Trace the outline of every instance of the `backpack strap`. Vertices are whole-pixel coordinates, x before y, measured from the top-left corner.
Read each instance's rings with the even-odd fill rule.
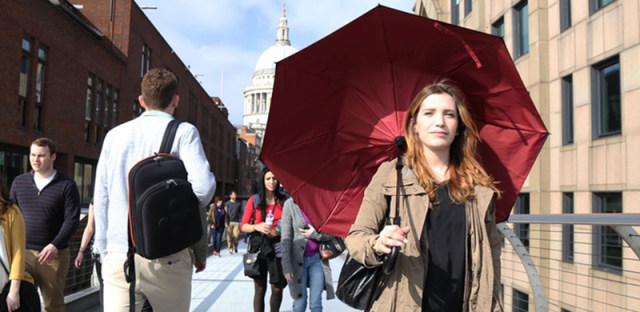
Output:
[[[255,193],[253,199],[253,212],[250,224],[254,224],[256,211],[258,205],[260,200],[260,196],[259,193]]]
[[[165,131],[161,145],[158,153],[165,153],[169,154],[171,152],[171,148],[173,144],[174,139],[176,135],[178,126],[183,121],[174,119],[169,122]]]

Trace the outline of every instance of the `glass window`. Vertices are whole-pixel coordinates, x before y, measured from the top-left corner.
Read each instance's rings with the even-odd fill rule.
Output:
[[[500,37],[504,39],[505,32],[504,23],[504,18],[502,17],[500,17],[497,21],[492,24],[491,33],[496,36]]]
[[[592,14],[598,11],[604,7],[615,1],[616,0],[589,0],[589,5],[590,13]]]
[[[28,171],[29,169],[29,162],[27,153],[22,153],[3,150],[0,150],[0,172],[6,175],[7,180],[7,185],[10,186],[15,178],[15,177]]]
[[[111,86],[107,84],[105,91],[104,115],[104,124],[105,134],[109,126],[109,122],[111,103]]]
[[[516,199],[514,206],[514,214],[530,214],[530,198],[529,193],[520,193]],[[514,231],[525,247],[529,250],[529,224],[521,223],[516,223],[514,226]]]
[[[29,36],[25,36],[22,41],[22,49],[18,93],[19,97],[18,104],[18,125],[24,127],[26,126],[27,120],[27,105],[29,88],[30,74],[31,57],[32,49],[32,40]]]
[[[562,110],[562,144],[565,145],[571,144],[574,142],[573,123],[573,88],[572,77],[570,74],[569,76],[563,77],[561,82]]]
[[[101,106],[103,94],[103,80],[99,79],[98,78],[95,99],[95,113],[94,128],[94,132],[95,136],[94,141],[98,145],[100,141],[100,135],[101,115],[100,117],[101,111]]]
[[[117,125],[117,114],[119,98],[119,90],[115,89],[114,88],[113,95],[112,117],[111,119],[112,123],[111,127],[113,128],[114,127]]]
[[[622,244],[622,239],[611,226],[595,226],[594,233],[596,236],[594,240],[594,247],[595,263],[600,267],[605,269],[622,270],[623,261],[622,254],[623,245]],[[594,213],[622,213],[622,193],[618,192],[607,192],[603,193],[593,193],[593,203]]]
[[[33,128],[37,130],[42,130],[42,113],[44,98],[45,73],[47,58],[47,47],[41,46],[38,50],[38,61],[36,77],[35,94],[36,103],[35,110],[34,123]]]
[[[562,258],[564,262],[568,262],[573,263],[574,259],[574,226],[571,224],[563,224],[562,227]],[[563,214],[574,214],[574,194],[570,192],[562,193]]]
[[[90,142],[90,133],[92,116],[93,96],[93,90],[95,77],[90,73],[87,80],[87,89],[85,109],[85,142]]]
[[[560,31],[562,32],[571,27],[572,26],[571,13],[571,0],[560,0],[560,27],[561,27]]]
[[[80,197],[81,204],[85,205],[89,204],[93,195],[93,185],[95,177],[95,165],[94,163],[82,160],[77,160],[74,164],[74,179],[77,185]]]
[[[455,25],[458,25],[459,23],[459,12],[460,0],[451,0],[451,23]]]
[[[614,58],[603,62],[593,67],[592,74],[592,93],[593,137],[594,139],[610,135],[621,134],[621,100],[620,67],[618,57]]]
[[[141,77],[143,77],[146,72],[151,68],[151,49],[145,44],[147,43],[143,43],[142,49],[141,66]]]
[[[528,299],[528,294],[519,291],[515,289],[513,289],[512,307],[512,311],[515,312],[527,312],[529,304]]]
[[[521,1],[514,9],[514,35],[515,33],[514,42],[514,59],[516,59],[523,55],[527,54],[529,51],[529,34],[528,11],[528,1]]]
[[[132,119],[134,119],[144,112],[144,110],[140,104],[140,102],[136,99],[133,104],[133,115]]]
[[[469,15],[472,11],[473,10],[472,3],[474,1],[470,0],[465,0],[465,6],[464,10],[465,12],[465,16]]]

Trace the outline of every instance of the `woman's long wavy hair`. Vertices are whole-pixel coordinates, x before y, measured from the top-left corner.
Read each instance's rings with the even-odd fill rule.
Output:
[[[13,205],[13,201],[10,198],[10,196],[6,181],[6,177],[4,175],[0,175],[0,219],[4,217],[4,215],[10,206]]]
[[[257,187],[260,198],[259,203],[257,208],[260,208],[262,216],[266,216],[266,192],[267,192],[264,180],[266,174],[271,171],[265,166],[262,171],[257,180]],[[286,196],[281,192],[280,187],[280,183],[278,180],[278,184],[274,191],[274,195],[276,202],[279,201],[283,202],[286,200]]]
[[[476,151],[477,143],[480,139],[477,128],[465,104],[463,93],[453,84],[447,80],[441,80],[428,85],[419,92],[410,104],[405,120],[404,129],[407,142],[407,153],[408,165],[414,172],[419,182],[427,192],[431,203],[430,208],[436,201],[435,195],[436,183],[434,177],[423,151],[423,145],[418,135],[414,130],[417,115],[424,100],[432,94],[449,94],[453,99],[456,107],[458,118],[458,124],[457,133],[451,145],[448,171],[450,177],[448,184],[449,195],[454,203],[462,204],[473,195],[475,185],[481,185],[489,187],[498,192],[493,180],[482,167],[476,158]]]

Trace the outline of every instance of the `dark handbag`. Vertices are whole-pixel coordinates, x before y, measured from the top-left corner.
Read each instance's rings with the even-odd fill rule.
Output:
[[[41,310],[40,298],[37,291],[35,285],[27,281],[21,281],[20,284],[19,294],[20,296],[20,307],[14,311],[23,312],[21,311],[30,312],[40,312]],[[0,294],[0,312],[8,311],[6,300],[10,290],[11,280],[8,281],[3,288]],[[0,263],[2,267],[8,278],[10,274],[7,263],[6,265],[4,258],[0,259]]]
[[[383,289],[383,285],[386,278],[392,271],[399,253],[399,249],[394,246],[390,255],[384,257],[383,265],[372,268],[368,268],[355,260],[349,255],[345,261],[340,273],[336,293],[336,297],[343,302],[353,308],[368,311],[381,294]],[[397,174],[396,193],[396,206],[393,224],[400,225],[399,208],[400,188],[401,180],[402,158],[398,155],[396,167]],[[387,209],[383,223],[378,232],[380,232],[385,225],[391,223],[389,218],[390,206],[390,198],[386,196],[387,204]],[[396,137],[396,144],[401,151],[401,144],[404,144],[404,138],[399,141]]]
[[[320,242],[319,247],[320,254],[321,256],[321,260],[327,260],[332,259],[340,255],[346,248],[345,244],[343,239],[339,237],[333,237],[330,241]]]
[[[254,240],[255,236],[254,235],[250,235],[246,253],[243,255],[243,259],[244,275],[248,277],[252,278],[260,276],[261,272],[261,263],[259,260],[260,248],[252,252],[251,245]],[[255,219],[255,197],[254,199],[254,206],[253,215],[249,224],[253,224]]]
[[[35,285],[29,282],[23,280],[20,284],[20,307],[14,311],[19,312],[41,312],[41,305],[39,296],[36,289]],[[8,311],[6,301],[10,288],[11,281],[4,287],[0,296],[0,312]]]
[[[260,251],[252,253],[248,252],[243,255],[243,257],[244,275],[248,277],[256,277],[260,275],[260,266],[259,257],[259,252]]]
[[[386,277],[381,273],[381,267],[367,268],[348,255],[340,272],[336,294],[337,298],[351,307],[360,310],[368,310],[381,292],[382,288],[377,285]]]

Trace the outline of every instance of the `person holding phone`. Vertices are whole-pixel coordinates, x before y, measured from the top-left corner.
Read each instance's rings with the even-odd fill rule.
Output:
[[[327,301],[335,298],[330,266],[328,260],[321,260],[319,249],[319,242],[333,240],[333,236],[319,232],[310,224],[310,220],[291,197],[284,203],[281,228],[282,244],[282,263],[284,275],[289,284],[290,295],[294,299],[293,306],[293,312],[305,312],[308,298],[311,312],[322,312],[322,291],[326,290]]]

